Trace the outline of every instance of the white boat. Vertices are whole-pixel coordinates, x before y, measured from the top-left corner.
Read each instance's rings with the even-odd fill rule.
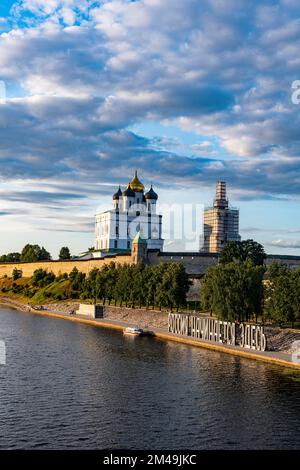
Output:
[[[136,327],[128,327],[123,330],[123,334],[125,335],[138,336],[143,335],[145,334],[142,328]]]

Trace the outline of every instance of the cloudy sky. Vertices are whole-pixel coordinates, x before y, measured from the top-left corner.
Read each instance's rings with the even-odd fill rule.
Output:
[[[228,183],[231,203],[240,208],[240,230],[243,238],[253,238],[263,243],[267,252],[300,254],[300,104],[292,103],[292,83],[300,78],[300,0],[104,0],[100,1],[68,0],[1,0],[0,7],[0,244],[0,252],[20,250],[26,242],[43,244],[56,256],[59,246],[68,245],[75,254],[93,245],[93,216],[97,211],[110,208],[112,192],[119,183],[125,185],[137,167],[146,186],[153,182],[162,202],[210,204],[213,198],[215,181],[224,178]],[[166,242],[169,249],[176,245]]]

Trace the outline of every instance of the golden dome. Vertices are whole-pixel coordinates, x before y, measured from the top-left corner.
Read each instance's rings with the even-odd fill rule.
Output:
[[[135,171],[135,175],[130,184],[131,189],[135,192],[140,192],[144,193],[145,189],[144,185],[142,184],[137,175],[137,171]]]

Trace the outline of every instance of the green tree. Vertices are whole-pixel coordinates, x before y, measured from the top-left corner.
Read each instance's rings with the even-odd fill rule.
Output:
[[[137,265],[133,265],[131,271],[132,279],[130,296],[132,305],[134,308],[136,304],[140,307],[146,303],[146,298],[144,278],[145,272],[145,265],[143,262],[139,262]]]
[[[291,269],[284,265],[273,263],[268,269],[268,280],[265,289],[265,314],[268,319],[275,323],[283,324],[284,323],[293,323],[300,319],[299,309],[300,305],[300,269]]]
[[[21,253],[21,261],[24,262],[34,262],[42,260],[48,260],[52,259],[50,253],[43,247],[38,246],[40,245],[34,245],[28,244],[26,245],[25,245]]]
[[[70,251],[68,247],[62,247],[60,250],[59,255],[59,259],[62,260],[69,260],[71,258]]]
[[[153,267],[153,273],[154,281],[156,285],[155,292],[154,296],[156,305],[158,304],[160,311],[162,307],[168,307],[168,301],[166,297],[166,292],[169,287],[169,280],[167,275],[165,274],[168,269],[168,263],[161,263],[158,265]]]
[[[40,268],[40,269],[35,270],[31,279],[31,282],[33,286],[44,287],[50,284],[55,281],[56,278],[53,272],[47,272],[47,271]]]
[[[125,264],[118,267],[118,274],[115,287],[115,299],[119,301],[121,306],[125,301],[126,308],[130,299],[132,284],[132,266]]]
[[[85,279],[86,277],[84,273],[78,271],[78,270],[75,266],[69,275],[70,285],[73,290],[81,293],[82,292],[84,291],[85,285]]]
[[[12,277],[14,281],[18,279],[22,278],[22,270],[15,268],[14,268],[12,273]]]
[[[209,269],[202,282],[201,294],[201,303],[211,310],[219,319],[231,321],[249,321],[253,316],[261,313],[263,300],[263,278],[265,270],[263,266],[255,266],[251,260],[242,262],[237,260],[230,263],[217,265]]]
[[[70,273],[69,276],[69,280],[70,278],[71,283],[76,281],[79,273],[79,271],[75,266]]]
[[[176,307],[178,312],[179,307],[186,304],[186,296],[189,289],[190,283],[186,272],[183,264],[179,263],[168,263],[167,268],[163,274],[162,280],[162,284],[161,289],[165,291],[165,302],[170,309],[172,310],[174,306]]]
[[[189,279],[188,275],[183,264],[181,263],[173,263],[172,269],[173,273],[172,297],[178,312],[179,306],[185,306],[186,302],[187,294],[192,284],[192,283]]]
[[[14,252],[13,253],[9,253],[1,256],[0,259],[1,262],[20,262],[21,258],[21,257],[20,253]]]
[[[99,299],[103,298],[103,294],[101,282],[101,274],[99,269],[95,268],[89,273],[89,274],[84,284],[84,291],[83,289],[84,298],[88,298],[93,299],[94,304],[96,305]]]
[[[213,298],[214,286],[214,281],[215,271],[212,269],[208,269],[208,270],[205,275],[205,277],[201,280],[200,285],[200,298],[201,308],[204,310],[209,310],[212,315]]]
[[[103,295],[104,305],[105,303],[107,298],[110,306],[111,301],[115,298],[115,288],[117,280],[117,272],[116,267],[114,262],[112,262],[108,265],[105,265],[103,269],[101,271],[101,275],[100,282],[102,283],[104,296]]]
[[[144,273],[144,291],[146,306],[148,307],[151,305],[153,309],[155,308],[157,283],[158,282],[156,274],[156,267],[154,266],[146,266]]]
[[[241,241],[231,241],[226,244],[221,253],[220,258],[220,263],[229,263],[235,260],[244,261],[249,259],[256,265],[263,265],[265,260],[266,256],[263,246],[251,239]]]
[[[300,267],[299,267],[293,271],[293,301],[294,315],[295,321],[300,322]]]
[[[109,265],[105,265],[100,271],[96,268],[91,271],[85,283],[85,289],[88,297],[93,299],[94,303],[97,303],[98,300],[103,300],[104,305],[108,299],[110,305],[112,300],[116,298],[116,290],[117,276],[118,270],[115,266],[115,263],[110,263]]]

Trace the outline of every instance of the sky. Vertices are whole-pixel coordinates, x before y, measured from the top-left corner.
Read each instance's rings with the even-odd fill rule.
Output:
[[[163,207],[171,203],[209,205],[213,201],[216,180],[227,181],[230,203],[240,209],[240,231],[242,238],[252,238],[263,244],[267,253],[300,254],[300,100],[295,99],[295,81],[300,79],[300,5],[298,0],[114,0],[93,1],[87,0],[0,0],[0,254],[20,250],[28,242],[43,245],[56,257],[60,246],[68,245],[74,255],[84,251],[94,243],[94,213],[111,208],[113,194],[120,183],[125,187],[136,169],[147,188],[152,183]],[[167,250],[185,248],[173,240],[166,240]]]

